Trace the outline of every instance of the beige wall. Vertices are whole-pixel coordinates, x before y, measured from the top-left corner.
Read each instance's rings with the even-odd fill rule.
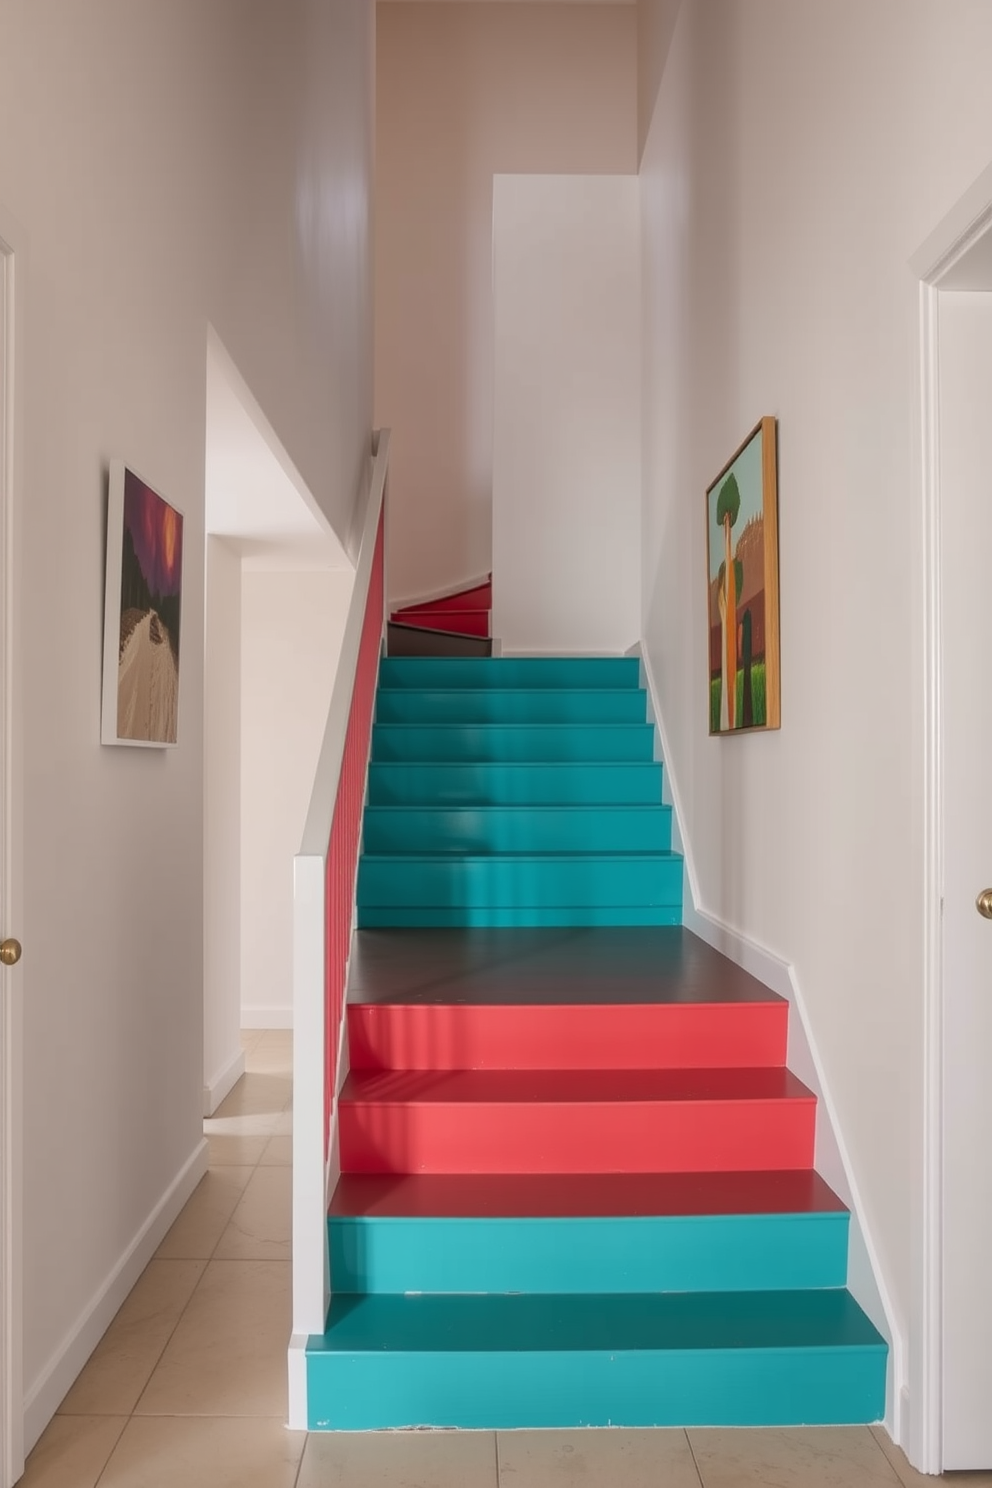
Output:
[[[390,579],[392,598],[418,596],[487,572],[491,562],[492,402],[492,178],[495,173],[628,173],[637,169],[637,11],[633,5],[391,3],[377,5],[376,361],[375,420],[394,429],[391,463],[392,540]]]
[[[354,580],[353,570],[255,568],[245,561],[241,583],[242,646],[241,651],[241,1027],[293,1027],[293,857],[299,851],[327,717]]]
[[[15,794],[23,819],[23,853],[15,866],[23,902],[24,963],[18,974],[24,1017],[24,1371],[30,1445],[116,1309],[199,1161],[203,1091],[203,627],[205,380],[207,325],[211,322],[338,531],[349,530],[367,468],[371,425],[370,177],[373,49],[372,7],[363,0],[321,6],[313,0],[86,0],[0,0],[0,218],[15,250],[17,295],[15,544],[21,700]],[[106,473],[110,458],[122,457],[186,513],[179,746],[170,752],[100,747],[100,687]]]
[[[918,418],[918,289],[908,265],[912,254],[992,157],[992,119],[987,106],[987,61],[992,52],[992,8],[978,0],[842,0],[812,7],[788,0],[683,0],[642,164],[644,422],[643,627],[669,734],[671,774],[679,789],[703,909],[794,965],[901,1337],[909,1354],[897,1357],[896,1402],[921,1346],[914,1327],[914,1245],[922,1233],[922,790],[923,716],[921,511]],[[703,492],[744,435],[766,413],[779,417],[782,731],[727,741],[707,738],[707,637],[696,624],[704,562]]]

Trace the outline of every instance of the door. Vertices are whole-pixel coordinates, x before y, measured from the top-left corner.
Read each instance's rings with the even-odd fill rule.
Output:
[[[20,1168],[19,1075],[20,1068],[19,945],[12,937],[12,761],[11,657],[13,600],[11,583],[13,572],[11,536],[13,450],[13,257],[0,237],[0,1486],[9,1488],[23,1472],[23,1394],[21,1374],[20,1257]]]
[[[940,290],[938,306],[938,359],[941,575],[943,808],[943,1118],[941,1452],[943,1469],[992,1467],[992,1267],[989,1262],[992,1224],[992,919],[981,916],[975,897],[992,886],[992,422],[992,293]]]

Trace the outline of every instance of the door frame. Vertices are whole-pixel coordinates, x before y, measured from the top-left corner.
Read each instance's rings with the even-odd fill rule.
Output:
[[[22,921],[22,792],[18,788],[21,753],[16,721],[21,717],[14,688],[20,683],[17,664],[18,614],[15,513],[20,484],[22,392],[20,357],[17,352],[16,321],[21,299],[15,269],[15,243],[21,239],[5,214],[0,213],[0,538],[0,838],[0,935],[18,934]],[[23,1067],[22,968],[3,968],[4,985],[0,991],[0,1301],[4,1323],[0,1337],[0,1486],[8,1488],[24,1473],[22,1259],[22,1071]]]
[[[991,164],[939,223],[909,262],[919,286],[919,450],[921,462],[924,726],[923,737],[923,1088],[921,1176],[912,1223],[915,1242],[911,1304],[908,1397],[901,1402],[901,1435],[913,1464],[924,1473],[940,1473],[943,1465],[942,1419],[944,1318],[943,1149],[945,1120],[944,1037],[945,1001],[943,911],[945,813],[944,808],[942,614],[944,580],[941,549],[940,410],[939,363],[940,287],[963,257],[992,229],[992,168]]]

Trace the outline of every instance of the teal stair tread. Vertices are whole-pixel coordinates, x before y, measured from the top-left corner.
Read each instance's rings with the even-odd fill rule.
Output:
[[[464,761],[452,762],[410,761],[372,762],[369,766],[369,801],[374,804],[476,805],[481,804],[506,805],[599,804],[653,804],[661,800],[663,768],[659,760],[562,762]]]
[[[387,658],[381,660],[379,676],[381,686],[441,689],[460,688],[597,688],[636,688],[640,686],[640,665],[637,658],[603,657],[501,658]]]
[[[520,722],[541,723],[608,722],[646,722],[646,693],[641,689],[611,688],[559,688],[544,690],[530,688],[484,689],[422,689],[395,687],[379,687],[376,701],[376,722],[470,722],[477,723]]]
[[[371,1219],[498,1218],[666,1217],[789,1214],[798,1215],[847,1214],[846,1205],[813,1169],[748,1172],[547,1175],[341,1174],[329,1208],[330,1217]]]
[[[378,1106],[424,1102],[444,1104],[493,1104],[522,1103],[530,1106],[610,1102],[618,1106],[649,1102],[688,1103],[729,1101],[770,1102],[814,1102],[815,1096],[791,1071],[779,1066],[754,1068],[603,1070],[350,1070],[340,1094],[341,1103],[373,1102]]]
[[[501,906],[487,905],[450,906],[359,905],[357,923],[359,928],[510,928],[600,926],[676,926],[682,923],[682,906],[679,902],[661,905],[638,904],[622,905],[579,904],[545,905],[514,904]]]
[[[783,1004],[784,999],[680,925],[667,927],[595,928],[584,927],[489,929],[362,929],[355,934],[349,972],[349,1001],[485,1005],[644,1004]]]
[[[314,1354],[536,1353],[609,1354],[630,1351],[778,1350],[816,1349],[886,1351],[884,1339],[845,1288],[825,1288],[802,1291],[618,1294],[453,1294],[409,1295],[344,1293],[333,1296],[325,1334],[310,1337],[307,1352]]]
[[[662,804],[504,805],[462,803],[456,806],[403,804],[366,806],[362,831],[366,853],[443,853],[449,855],[489,855],[508,852],[662,852],[671,850],[671,807]]]
[[[397,761],[456,762],[619,762],[652,761],[655,740],[654,727],[647,723],[436,723],[375,723],[372,730],[370,759],[376,763]]]

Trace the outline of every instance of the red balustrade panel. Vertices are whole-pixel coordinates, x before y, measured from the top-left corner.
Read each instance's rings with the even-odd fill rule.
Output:
[[[325,1121],[324,1132],[326,1157],[330,1135],[330,1120],[336,1080],[336,1058],[344,1006],[345,985],[372,720],[383,622],[383,542],[383,519],[380,514],[354,687],[329,844],[326,881],[326,982]]]

